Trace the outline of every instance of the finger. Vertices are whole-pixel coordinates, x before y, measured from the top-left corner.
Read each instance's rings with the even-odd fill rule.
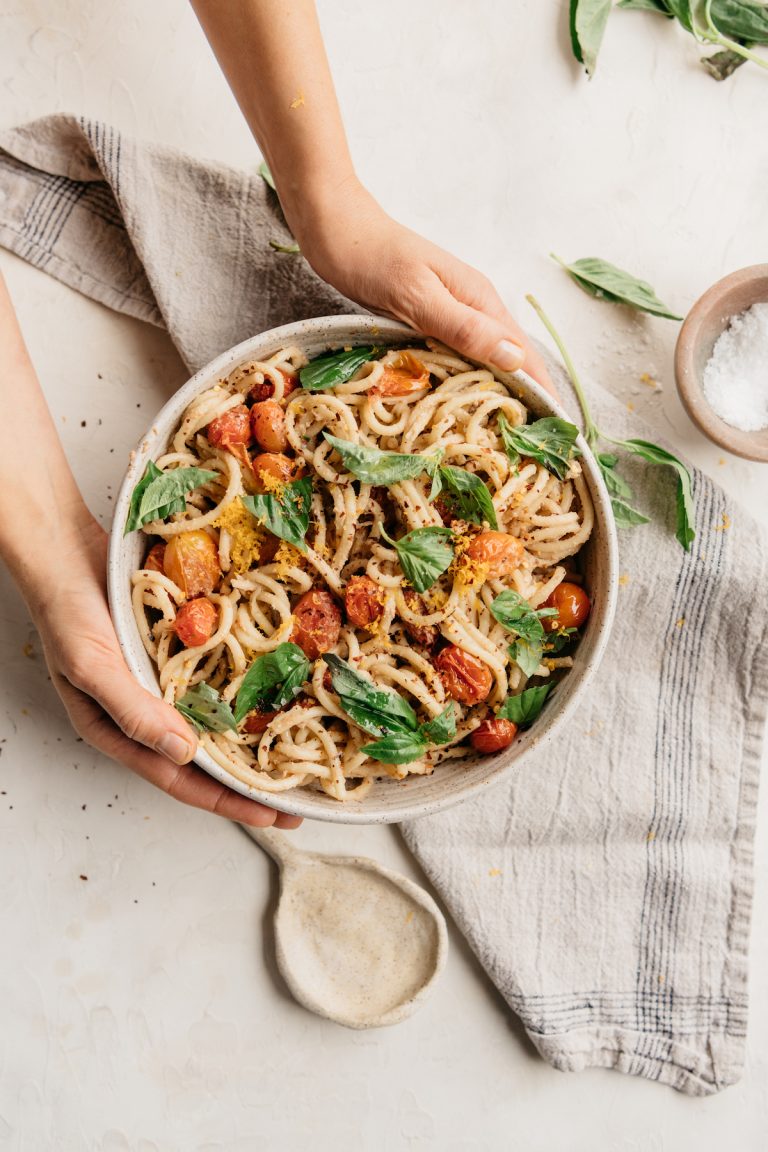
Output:
[[[88,743],[181,802],[254,827],[269,827],[276,823],[275,811],[228,788],[194,765],[178,765],[159,754],[130,739],[94,701],[74,687],[64,677],[57,677],[57,686],[75,728]],[[286,816],[286,821],[278,826],[289,828],[296,827],[295,817]]]
[[[452,296],[459,301],[469,305],[474,311],[486,314],[497,321],[515,344],[523,349],[524,358],[520,367],[554,397],[558,398],[557,390],[543,358],[506,307],[491,281],[471,267],[458,261],[452,261],[444,266],[434,267],[433,270]],[[504,367],[491,358],[490,362],[499,367]]]
[[[178,765],[188,763],[195,754],[197,743],[196,735],[177,710],[142,688],[133,677],[124,661],[117,654],[100,658],[87,666],[87,671],[68,676],[74,687],[97,702],[129,740],[143,745]]]

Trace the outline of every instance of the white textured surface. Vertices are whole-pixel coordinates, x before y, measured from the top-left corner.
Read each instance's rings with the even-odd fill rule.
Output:
[[[563,1077],[538,1061],[458,938],[435,995],[414,1018],[388,1031],[354,1034],[306,1014],[288,999],[273,969],[264,919],[270,910],[271,866],[237,829],[176,805],[74,741],[52,692],[20,600],[2,575],[0,818],[0,1147],[27,1152],[249,1152],[254,1148],[461,1152],[518,1147],[528,1152],[714,1152],[726,1144],[743,1152],[762,1151],[768,1126],[768,998],[762,960],[768,944],[768,902],[762,881],[756,899],[751,1023],[745,1079],[718,1098],[691,1101],[654,1085],[603,1072]],[[479,3],[324,0],[321,10],[354,150],[363,176],[392,213],[486,270],[526,320],[522,294],[533,289],[560,325],[579,365],[614,389],[765,521],[768,471],[710,448],[688,422],[674,392],[670,361],[676,325],[630,318],[581,295],[546,258],[550,248],[567,258],[599,254],[650,278],[664,300],[683,312],[721,274],[764,258],[768,232],[764,196],[768,82],[755,68],[719,87],[699,70],[691,41],[651,15],[615,13],[594,84],[585,85],[568,59],[562,2],[485,0]],[[247,133],[183,1],[0,0],[0,118],[4,126],[54,110],[85,112],[125,129],[243,166],[256,163]],[[164,335],[112,315],[0,252],[29,343],[83,489],[106,522],[127,449],[184,375]],[[394,831],[315,826],[296,834],[302,846],[363,852],[418,878]],[[757,875],[766,875],[765,837],[759,834]],[[662,381],[658,391],[639,381],[644,372]]]

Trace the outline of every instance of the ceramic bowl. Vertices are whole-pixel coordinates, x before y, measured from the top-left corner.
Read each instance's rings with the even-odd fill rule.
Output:
[[[274,794],[251,788],[235,779],[201,749],[195,761],[215,778],[239,792],[280,810],[305,817],[347,824],[398,822],[430,814],[482,792],[516,770],[534,748],[541,748],[560,734],[599,662],[605,648],[614,611],[617,585],[617,538],[610,503],[597,466],[583,438],[579,438],[583,467],[595,507],[595,528],[585,552],[585,574],[592,599],[591,616],[571,669],[534,726],[521,734],[510,748],[494,756],[471,754],[461,763],[449,761],[429,776],[415,776],[400,782],[382,779],[361,801],[339,802],[317,791],[299,789]],[[413,341],[415,333],[398,323],[370,316],[340,316],[309,320],[280,327],[246,341],[217,357],[183,386],[160,411],[137,448],[117,497],[108,564],[109,599],[115,627],[125,659],[138,681],[156,695],[160,695],[155,669],[141,642],[131,606],[131,575],[141,562],[144,543],[141,532],[122,536],[131,494],[149,460],[161,456],[182,415],[193,398],[248,360],[266,358],[283,345],[296,344],[311,358],[332,349],[352,344],[390,346]],[[565,414],[546,392],[523,373],[501,377],[536,417]]]
[[[711,441],[740,457],[768,463],[768,428],[757,431],[746,431],[735,428],[724,421],[713,411],[704,393],[703,384],[704,370],[716,342],[732,318],[757,303],[768,302],[768,263],[749,267],[733,273],[716,283],[697,301],[689,313],[679,333],[675,354],[675,373],[679,395],[691,419]]]

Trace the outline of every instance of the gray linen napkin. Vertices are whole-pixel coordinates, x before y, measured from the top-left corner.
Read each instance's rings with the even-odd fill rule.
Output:
[[[689,555],[684,554],[671,533],[673,478],[637,465],[631,478],[654,522],[621,537],[622,595],[609,649],[588,694],[555,745],[525,763],[513,780],[456,809],[403,826],[403,834],[491,977],[546,1060],[564,1071],[602,1065],[663,1082],[691,1094],[711,1094],[738,1079],[743,1061],[747,1010],[747,954],[752,886],[752,849],[761,744],[768,691],[768,616],[764,595],[768,550],[762,531],[701,473],[693,477],[698,535]],[[130,141],[102,124],[57,115],[0,135],[0,242],[78,290],[118,310],[166,327],[191,370],[255,332],[289,320],[352,308],[296,257],[278,256],[268,242],[288,238],[275,198],[260,178],[201,163],[164,148]],[[642,425],[598,386],[589,386],[597,419],[617,435],[644,435]]]

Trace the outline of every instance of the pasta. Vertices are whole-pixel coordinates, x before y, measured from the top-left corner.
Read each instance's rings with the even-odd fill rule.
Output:
[[[348,350],[309,363],[299,347],[282,348],[267,360],[245,363],[191,402],[169,444],[135,489],[129,527],[139,527],[152,542],[142,567],[133,574],[133,610],[143,643],[157,670],[163,697],[199,725],[201,746],[237,780],[269,793],[310,786],[340,801],[363,798],[377,779],[431,773],[443,762],[506,748],[541,706],[552,681],[567,671],[589,604],[574,558],[591,535],[593,510],[570,424],[555,419],[533,422],[511,386],[432,341],[420,347]]]

